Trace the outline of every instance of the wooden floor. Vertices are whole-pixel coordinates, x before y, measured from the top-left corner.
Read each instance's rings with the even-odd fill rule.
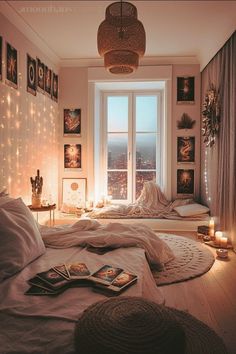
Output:
[[[236,354],[236,255],[233,251],[229,251],[229,257],[228,261],[216,259],[214,264],[208,272],[201,276],[188,281],[159,287],[165,299],[165,305],[183,310],[188,312],[214,329],[223,339],[230,354]],[[169,233],[181,235],[197,240],[196,232],[176,232],[170,231]],[[216,255],[216,249],[205,245],[203,246],[206,247]]]

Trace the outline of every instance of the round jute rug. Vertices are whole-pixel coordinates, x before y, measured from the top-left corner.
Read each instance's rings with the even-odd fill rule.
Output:
[[[153,271],[153,275],[158,286],[163,285],[185,281],[194,278],[203,274],[207,272],[211,268],[213,264],[215,259],[213,255],[210,250],[206,248],[203,244],[185,237],[171,234],[156,233],[163,241],[165,241],[175,254],[175,259],[167,263],[162,271]]]

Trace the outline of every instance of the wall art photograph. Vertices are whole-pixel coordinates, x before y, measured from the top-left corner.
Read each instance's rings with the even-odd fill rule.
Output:
[[[8,43],[6,41],[6,83],[11,86],[15,88],[19,87],[18,86],[18,76],[17,57],[17,50]]]
[[[64,206],[71,207],[85,208],[86,198],[86,179],[84,178],[63,178],[62,183],[63,183],[62,200]]]
[[[194,170],[192,169],[177,169],[177,194],[194,194]]]
[[[32,94],[35,95],[36,95],[37,84],[36,77],[36,60],[33,58],[28,54],[27,55],[27,91]]]
[[[180,163],[193,163],[195,160],[195,137],[177,137],[177,162]]]
[[[182,103],[194,103],[195,98],[194,97],[194,84],[195,78],[193,77],[177,77],[177,103],[181,104]]]
[[[64,147],[64,168],[81,168],[81,144],[65,144]]]
[[[64,135],[72,135],[81,136],[81,109],[64,109]]]
[[[42,92],[43,94],[44,92],[45,87],[44,70],[44,62],[43,64],[39,58],[37,58],[37,87],[38,91]]]
[[[58,75],[57,75],[54,73],[53,72],[52,79],[52,99],[57,102],[58,100]]]
[[[45,78],[45,91],[47,95],[51,97],[51,93],[52,81],[52,73],[51,69],[49,69],[45,64],[45,70],[44,74]]]
[[[0,35],[0,82],[2,79],[2,38]]]

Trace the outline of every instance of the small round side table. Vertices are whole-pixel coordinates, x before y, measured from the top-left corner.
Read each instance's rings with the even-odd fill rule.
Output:
[[[55,214],[56,204],[51,204],[51,205],[36,207],[32,207],[32,205],[28,205],[28,207],[32,212],[36,212],[37,214],[36,218],[38,223],[38,213],[40,212],[44,212],[49,211],[50,217],[50,227],[55,225]]]

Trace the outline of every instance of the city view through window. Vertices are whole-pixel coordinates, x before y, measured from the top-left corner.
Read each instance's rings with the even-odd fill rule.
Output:
[[[160,137],[158,118],[158,96],[155,94],[136,95],[108,95],[107,100],[107,140],[106,144],[107,148],[107,194],[111,196],[113,200],[126,200],[130,199],[133,201],[138,198],[142,190],[145,181],[156,180],[157,176],[157,148]]]

